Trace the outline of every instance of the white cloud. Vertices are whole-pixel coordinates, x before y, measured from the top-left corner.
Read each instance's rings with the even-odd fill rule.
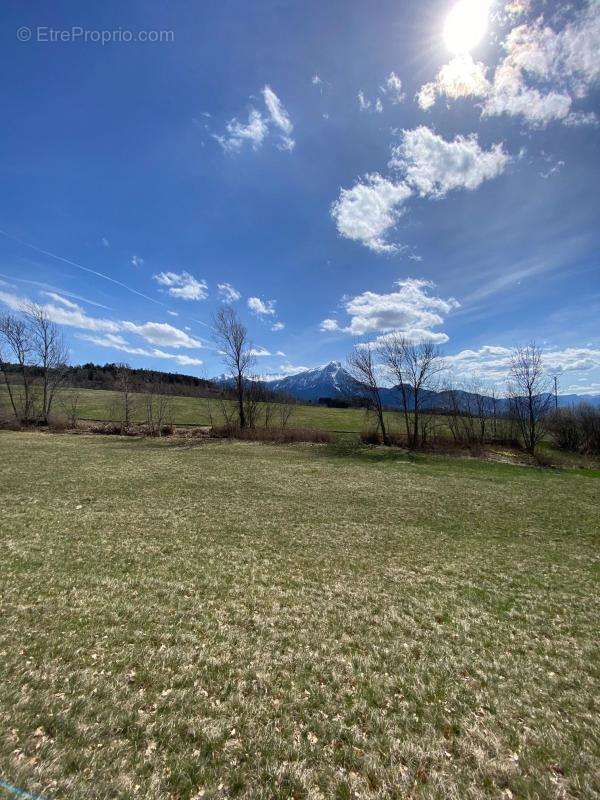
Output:
[[[534,87],[528,87],[525,83],[520,69],[507,61],[496,69],[492,89],[484,105],[484,115],[489,116],[507,114],[513,116],[522,116],[530,125],[543,126],[553,120],[566,118],[569,113],[571,105],[571,98],[566,94],[554,91],[543,93]]]
[[[101,243],[103,247],[108,248],[110,248],[110,244],[109,240],[105,237],[102,237],[101,239]]]
[[[442,197],[452,190],[462,188],[472,190],[478,187],[483,181],[494,178],[502,173],[509,159],[501,144],[495,144],[488,152],[479,146],[476,134],[468,136],[457,136],[453,141],[447,142],[424,125],[413,130],[403,131],[403,139],[401,144],[393,148],[390,167],[403,171],[407,183],[412,185],[424,196]]]
[[[206,299],[208,295],[206,281],[199,281],[187,272],[182,273],[168,272],[162,272],[153,276],[155,280],[161,285],[167,287],[167,291],[170,296],[189,301],[194,300],[202,300]]]
[[[241,297],[241,293],[234,288],[231,284],[225,282],[217,284],[218,293],[223,302],[230,303],[238,301]]]
[[[137,268],[143,266],[144,262],[143,258],[139,256],[134,254],[131,258],[130,262],[133,267]]]
[[[282,104],[279,98],[269,86],[266,84],[262,91],[265,104],[269,113],[271,120],[282,132],[282,138],[281,149],[292,151],[295,145],[295,142],[291,135],[293,131],[293,126],[288,113]]]
[[[231,153],[238,153],[245,144],[249,144],[253,150],[259,150],[273,126],[280,131],[279,150],[293,151],[296,141],[292,138],[293,124],[287,111],[284,107],[280,99],[270,86],[265,85],[261,91],[269,117],[264,116],[256,109],[251,106],[246,124],[242,123],[236,118],[231,119],[226,126],[226,134],[213,136],[225,151]]]
[[[357,95],[358,100],[361,111],[372,111],[376,113],[382,113],[384,109],[383,104],[380,98],[377,98],[374,103],[370,100],[366,98],[362,90],[360,90]]]
[[[261,346],[254,346],[250,351],[250,355],[257,357],[268,357],[273,355],[269,350]]]
[[[98,346],[111,348],[133,355],[161,359],[172,360],[183,366],[198,366],[202,364],[202,360],[184,355],[170,353],[156,348],[151,349],[136,347],[126,342],[122,337],[115,335],[108,334],[102,337],[96,336],[84,335],[80,335],[76,338],[90,342]]]
[[[530,0],[510,0],[506,4],[504,9],[507,14],[514,17],[521,16],[528,13],[531,5]]]
[[[436,84],[432,82],[422,85],[416,96],[418,104],[422,110],[427,111],[435,104],[436,96]]]
[[[176,348],[198,348],[202,347],[202,343],[185,332],[167,323],[150,322],[139,324],[128,321],[124,321],[120,323],[120,330],[131,332],[136,334],[147,341],[152,344],[172,347]]]
[[[285,328],[285,324],[280,321],[276,321],[271,327],[271,331],[276,332],[283,330]]]
[[[435,286],[429,281],[407,278],[396,282],[397,290],[386,294],[381,294],[367,291],[345,301],[345,309],[350,318],[349,324],[342,329],[335,320],[328,319],[321,322],[321,330],[326,331],[341,330],[346,333],[356,336],[374,333],[387,334],[391,332],[399,332],[410,338],[417,340],[429,339],[440,343],[449,340],[446,334],[431,330],[443,324],[445,316],[458,307],[459,303],[453,298],[444,299],[429,293]]]
[[[545,179],[546,179],[559,172],[565,164],[565,161],[560,160],[549,167],[547,171],[540,172],[540,176]]]
[[[393,104],[397,104],[402,103],[405,97],[402,91],[402,80],[392,71],[386,80],[384,90]]]
[[[426,84],[422,87],[418,95],[418,102],[422,109],[426,110],[434,104],[436,95],[444,95],[452,99],[471,96],[478,97],[485,97],[489,91],[490,86],[486,76],[486,66],[480,62],[475,62],[470,54],[463,54],[457,56],[440,69],[434,82]]]
[[[179,316],[178,312],[173,311],[171,310],[167,310],[167,314],[168,314],[174,317],[178,317]]]
[[[48,297],[55,302],[68,308],[73,309],[79,309],[79,306],[75,303],[60,295],[54,292],[48,291],[42,291],[41,294]]]
[[[52,303],[47,303],[42,305],[51,321],[61,325],[95,331],[111,333],[117,333],[121,329],[121,323],[111,320],[93,317],[86,314],[84,310],[77,306],[74,308],[64,306],[64,304],[57,305]]]
[[[275,314],[275,300],[262,300],[258,297],[250,297],[247,301],[248,308],[255,314],[259,316],[271,315]]]
[[[340,329],[337,320],[330,318],[326,318],[321,322],[320,327],[321,332],[327,332],[336,331]]]
[[[360,109],[366,111],[371,107],[371,102],[365,98],[365,96],[362,90],[360,90],[357,95],[358,100]]]
[[[58,324],[85,330],[107,334],[119,334],[123,332],[133,333],[153,345],[193,349],[203,347],[202,342],[183,331],[167,323],[150,322],[138,323],[126,320],[111,320],[92,317],[86,314],[83,309],[74,304],[66,305],[62,303],[46,303],[42,305],[50,320]],[[21,311],[27,305],[28,300],[10,293],[0,291],[0,300],[14,310]]]
[[[492,80],[487,79],[485,64],[474,62],[470,55],[461,55],[442,67],[434,81],[423,85],[417,95],[418,104],[425,111],[433,106],[437,95],[444,95],[452,99],[469,96],[484,98],[483,116],[503,115],[520,116],[531,126],[542,127],[555,120],[562,121],[566,124],[595,124],[587,112],[571,112],[573,100],[585,98],[600,78],[600,1],[589,0],[579,11],[565,5],[563,19],[570,13],[572,19],[557,32],[540,17],[531,22],[515,26],[510,30],[503,43],[505,55],[496,66]],[[530,4],[522,0],[515,0],[505,6],[510,19],[527,12]]]
[[[479,378],[493,383],[500,384],[505,382],[510,371],[511,357],[512,351],[507,347],[486,345],[477,350],[465,349],[456,354],[445,357],[445,362],[454,376],[461,379]],[[600,367],[600,349],[567,347],[563,349],[553,348],[546,349],[542,353],[542,361],[547,374],[552,375],[582,371],[586,372]]]
[[[224,150],[228,152],[239,152],[244,144],[247,143],[251,145],[252,149],[257,150],[262,144],[268,132],[268,127],[267,123],[262,116],[256,109],[252,108],[249,113],[247,124],[243,124],[234,118],[227,123],[226,127],[227,135],[214,136]]]
[[[261,376],[262,381],[270,382],[283,379],[283,378],[303,372],[309,371],[312,368],[303,366],[297,366],[288,362],[278,366],[278,373],[266,374]]]
[[[511,30],[503,44],[507,54],[496,70],[493,87],[485,107],[485,114],[502,114],[521,115],[531,124],[544,125],[553,120],[569,120],[568,124],[572,124],[570,113],[573,98],[583,99],[600,77],[600,60],[597,55],[600,48],[600,2],[590,0],[563,29],[557,32],[543,22],[541,17],[531,23],[518,26]],[[549,91],[540,91],[531,81],[545,83]]]
[[[321,85],[323,82],[319,75],[318,74],[314,74],[311,81],[313,85]]]
[[[359,180],[351,189],[342,189],[338,199],[332,204],[330,212],[336,223],[339,235],[360,242],[376,252],[395,252],[400,249],[398,245],[386,241],[386,235],[396,224],[400,215],[400,206],[411,194],[410,188],[404,183],[395,183],[386,179],[376,172]]]
[[[585,126],[590,125],[588,126],[599,127],[600,121],[596,113],[592,111],[588,112],[574,111],[564,118],[563,123],[564,124],[571,127]]]

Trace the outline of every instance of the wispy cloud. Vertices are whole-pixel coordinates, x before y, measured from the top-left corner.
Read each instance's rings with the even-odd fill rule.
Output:
[[[246,143],[254,150],[259,150],[273,128],[279,133],[279,149],[291,152],[295,146],[295,141],[292,136],[294,126],[289,115],[280,98],[269,85],[265,85],[261,91],[266,111],[266,116],[254,107],[249,108],[248,123],[242,123],[236,118],[231,119],[226,125],[226,130],[224,134],[214,136],[224,150],[230,153],[239,153]]]
[[[293,126],[288,113],[281,102],[279,98],[271,88],[267,85],[262,89],[263,98],[272,122],[282,133],[282,139],[281,148],[287,150],[291,150],[295,147],[295,142],[291,135],[293,131]]]
[[[217,284],[218,293],[221,300],[226,303],[230,303],[238,301],[241,297],[241,293],[230,284],[225,282]]]
[[[268,126],[260,112],[253,108],[249,111],[248,120],[246,124],[239,122],[235,117],[226,124],[226,135],[215,135],[216,139],[224,150],[231,153],[239,152],[247,142],[255,151],[261,146],[268,132]]]

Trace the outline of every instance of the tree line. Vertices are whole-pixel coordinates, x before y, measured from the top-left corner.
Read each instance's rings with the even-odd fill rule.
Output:
[[[544,367],[542,349],[534,343],[513,349],[507,374],[505,390],[501,395],[494,386],[488,387],[476,380],[457,388],[448,377],[449,371],[439,348],[430,341],[415,341],[399,333],[385,335],[378,344],[357,344],[347,358],[347,370],[353,379],[356,397],[363,399],[375,422],[375,437],[384,445],[394,444],[396,437],[390,434],[381,388],[382,376],[393,383],[399,396],[400,414],[404,431],[402,442],[412,449],[422,448],[434,434],[436,415],[424,407],[428,392],[442,392],[436,412],[443,416],[455,442],[470,445],[482,445],[488,442],[519,443],[530,455],[535,455],[541,442],[550,434],[557,446],[588,452],[600,453],[599,437],[595,432],[600,426],[600,411],[584,404],[571,411],[558,410],[556,396],[551,393],[551,379]],[[231,307],[225,307],[216,314],[213,326],[215,342],[233,382],[233,393],[237,406],[236,424],[240,430],[253,425],[255,421],[248,411],[258,390],[252,378],[253,350],[247,330]]]
[[[448,368],[438,347],[430,341],[415,341],[395,332],[384,336],[378,344],[356,344],[347,359],[347,370],[352,377],[355,390],[352,404],[365,406],[374,422],[373,440],[389,445],[399,442],[397,435],[389,430],[389,415],[382,398],[382,375],[398,394],[399,417],[403,431],[401,443],[412,449],[422,448],[435,436],[440,414],[455,442],[472,446],[490,442],[519,443],[533,456],[544,439],[550,435],[558,447],[578,452],[600,453],[600,410],[584,404],[572,409],[559,409],[544,365],[542,350],[534,343],[513,350],[503,394],[477,380],[459,388],[448,379]],[[220,308],[213,320],[213,338],[232,382],[218,391],[211,382],[202,379],[131,368],[128,364],[111,364],[101,368],[90,365],[74,368],[68,366],[68,351],[58,325],[52,322],[43,306],[30,303],[18,314],[0,315],[0,370],[11,410],[19,424],[48,424],[53,414],[60,412],[74,425],[79,415],[80,397],[76,391],[64,392],[83,371],[91,380],[100,369],[103,379],[117,394],[112,413],[124,430],[142,419],[149,433],[159,435],[173,423],[171,397],[183,387],[202,396],[218,395],[227,431],[274,427],[283,430],[292,418],[295,402],[292,397],[273,392],[253,374],[254,350],[247,329],[230,306]],[[425,403],[429,392],[440,392],[436,414]]]

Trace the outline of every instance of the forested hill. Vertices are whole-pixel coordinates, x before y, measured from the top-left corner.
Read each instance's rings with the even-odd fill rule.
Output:
[[[127,373],[131,390],[140,389],[147,385],[164,386],[169,392],[180,395],[193,396],[207,396],[220,394],[221,389],[208,380],[184,374],[144,369],[128,368]],[[121,382],[123,369],[120,365],[112,363],[101,365],[87,363],[82,365],[68,366],[65,384],[75,387],[96,389],[118,390]],[[11,376],[18,380],[18,367],[14,365],[4,365]],[[28,367],[29,374],[36,376],[41,370],[37,367]]]

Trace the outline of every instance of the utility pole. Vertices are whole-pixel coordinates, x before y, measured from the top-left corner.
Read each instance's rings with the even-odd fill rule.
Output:
[[[556,412],[558,409],[558,377],[556,374],[554,377],[553,375],[554,386],[554,390],[555,408]]]

